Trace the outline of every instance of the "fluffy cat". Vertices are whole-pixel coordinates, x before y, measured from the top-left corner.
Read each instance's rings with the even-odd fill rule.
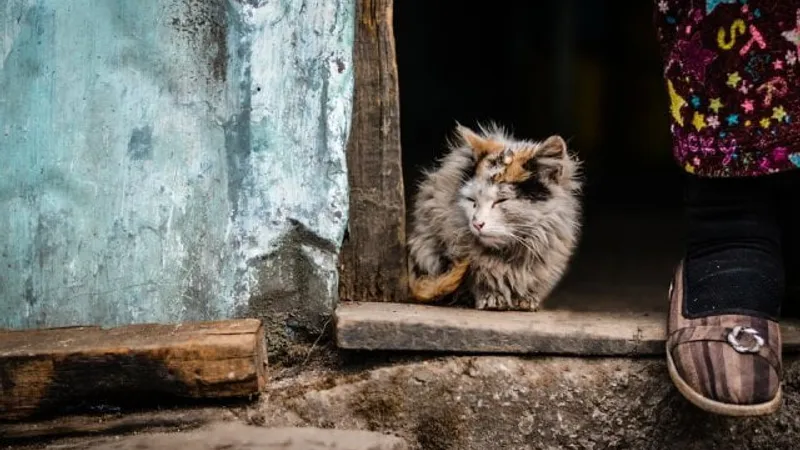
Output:
[[[497,126],[481,127],[478,133],[457,124],[455,140],[435,171],[426,172],[415,199],[412,227],[408,243],[409,257],[410,290],[415,300],[427,302],[437,300],[463,287],[471,293],[477,309],[512,310],[536,310],[563,276],[579,238],[581,209],[580,198],[579,161],[569,153],[563,138],[554,135],[542,142],[517,140]]]

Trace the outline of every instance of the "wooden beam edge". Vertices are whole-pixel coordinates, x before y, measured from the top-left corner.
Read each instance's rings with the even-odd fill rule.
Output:
[[[268,382],[268,373],[265,328],[260,320],[250,321],[189,322],[176,326],[167,326],[155,324],[127,326],[102,330],[96,327],[47,329],[0,333],[0,417],[0,421],[28,419],[38,413],[56,411],[71,402],[84,400],[97,401],[108,396],[124,398],[125,393],[153,397],[154,404],[159,394],[189,399],[231,399],[252,397],[264,391]],[[171,336],[170,330],[182,329]],[[104,387],[99,391],[94,388],[98,384]]]
[[[0,330],[0,358],[25,357],[25,358],[66,356],[79,351],[87,351],[125,348],[129,352],[145,351],[157,346],[174,346],[178,347],[199,337],[209,340],[217,337],[250,335],[265,339],[263,324],[260,319],[231,319],[218,321],[190,322],[178,324],[137,324],[114,327],[82,326],[58,327],[35,329]],[[141,339],[145,337],[150,338],[158,337],[161,341],[155,342],[151,339]],[[85,339],[90,336],[93,338],[102,337],[99,343],[94,339]],[[38,347],[32,343],[45,343]],[[141,331],[148,331],[143,337]],[[244,358],[248,355],[237,355]]]
[[[362,302],[342,302],[335,311],[336,341],[339,348],[353,350],[421,351],[464,353],[540,354],[581,356],[651,356],[665,354],[665,313],[578,312],[553,310],[528,313],[522,312],[492,312],[458,308],[411,304]],[[800,351],[800,322],[786,321],[781,324],[784,352]]]

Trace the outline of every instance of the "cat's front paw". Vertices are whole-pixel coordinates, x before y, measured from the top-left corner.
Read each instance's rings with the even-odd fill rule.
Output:
[[[537,311],[539,306],[539,302],[537,301],[525,298],[519,298],[514,301],[512,306],[510,309],[514,310],[523,311]]]
[[[534,311],[538,309],[538,302],[535,302],[528,299],[512,297],[507,297],[498,293],[488,293],[476,296],[475,307],[480,310],[496,310],[503,311],[507,310],[524,311]]]
[[[476,301],[475,305],[477,309],[484,310],[505,310],[512,309],[512,303],[511,299],[505,297],[505,296],[498,293],[486,293],[481,295],[476,296]]]
[[[496,302],[496,297],[491,295],[480,295],[475,297],[475,308],[480,310],[493,309]]]

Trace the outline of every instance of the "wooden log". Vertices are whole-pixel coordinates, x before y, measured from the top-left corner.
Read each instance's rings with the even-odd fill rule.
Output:
[[[665,352],[665,332],[666,318],[663,313],[574,312],[561,310],[530,312],[495,312],[426,305],[346,302],[339,305],[335,313],[337,345],[345,349],[422,351],[484,353],[554,354],[586,356],[613,356],[660,355]],[[800,351],[800,322],[783,321],[782,328],[784,351]]]
[[[407,294],[406,242],[405,203],[400,138],[399,100],[392,13],[393,0],[356,0],[356,25],[354,49],[354,85],[353,113],[347,153],[350,200],[348,229],[340,257],[340,298],[363,301],[405,301]]]
[[[260,392],[266,384],[266,354],[264,330],[259,319],[216,321],[165,325],[146,324],[107,329],[96,327],[79,327],[0,332],[0,420],[24,419],[59,407],[96,401],[136,400],[141,404],[165,395],[181,398],[232,398],[249,396]]]

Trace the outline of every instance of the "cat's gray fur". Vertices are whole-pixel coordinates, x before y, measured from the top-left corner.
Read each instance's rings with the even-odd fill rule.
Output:
[[[536,310],[563,276],[579,239],[581,219],[579,161],[567,151],[565,142],[558,135],[541,142],[517,140],[497,126],[481,127],[478,133],[459,125],[454,141],[436,169],[425,174],[415,200],[412,229],[409,240],[409,266],[412,294],[419,289],[415,284],[421,279],[435,280],[448,274],[459,261],[466,261],[469,265],[462,283],[473,295],[477,309]],[[438,292],[423,299],[429,300],[449,292]],[[481,229],[476,228],[481,222],[485,223]]]

